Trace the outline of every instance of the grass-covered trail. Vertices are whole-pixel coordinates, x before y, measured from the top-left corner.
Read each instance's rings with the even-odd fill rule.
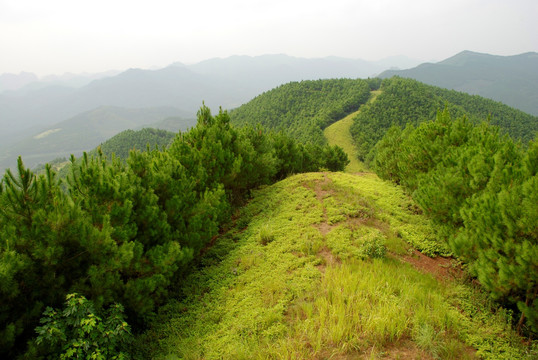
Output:
[[[424,262],[414,248],[428,253],[445,252],[427,218],[417,213],[413,204],[395,185],[381,181],[375,174],[311,173],[297,175],[255,192],[253,200],[239,213],[234,226],[220,237],[204,256],[199,268],[182,284],[183,294],[163,308],[152,329],[139,338],[145,357],[160,359],[469,359],[477,358],[496,359],[533,358],[511,330],[504,311],[491,311],[484,296],[453,274],[451,261]],[[431,268],[438,268],[438,273],[431,273]]]
[[[364,165],[358,160],[356,151],[350,131],[351,126],[355,117],[361,110],[361,108],[355,112],[350,114],[344,118],[332,124],[324,130],[324,134],[330,145],[337,145],[343,148],[346,153],[347,153],[351,163],[346,167],[346,172],[353,173],[361,172],[365,170]],[[371,96],[368,102],[375,101],[376,97],[382,92],[378,90],[371,92]]]

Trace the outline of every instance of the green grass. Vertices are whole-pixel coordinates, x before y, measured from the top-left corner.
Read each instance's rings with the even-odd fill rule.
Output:
[[[324,135],[330,145],[337,145],[343,148],[348,155],[350,162],[345,170],[350,173],[355,173],[365,171],[363,163],[358,160],[357,153],[350,131],[350,128],[353,123],[353,120],[360,111],[360,108],[359,110],[332,124],[324,129]],[[368,102],[372,102],[380,93],[380,91],[372,91],[372,94]]]
[[[161,359],[282,359],[408,358],[453,359],[482,357],[488,359],[530,359],[537,355],[510,330],[508,312],[494,309],[484,296],[461,280],[439,281],[432,275],[418,271],[404,260],[414,243],[423,244],[434,253],[445,251],[427,219],[414,211],[409,199],[396,187],[370,174],[359,176],[341,173],[312,173],[294,176],[256,192],[252,201],[242,210],[235,227],[224,234],[204,256],[201,268],[193,273],[182,286],[183,294],[162,309],[152,328],[137,340],[146,357]]]

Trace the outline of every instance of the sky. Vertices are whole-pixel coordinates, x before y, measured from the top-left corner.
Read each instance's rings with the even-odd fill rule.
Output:
[[[93,73],[111,70],[163,67],[174,62],[195,63],[209,58],[242,55],[285,54],[298,57],[314,58],[332,56],[369,60],[379,60],[387,57],[403,55],[423,61],[442,60],[464,50],[500,55],[511,55],[538,50],[538,0],[257,0],[85,0],[0,0],[0,73],[34,72],[39,75],[88,72]]]

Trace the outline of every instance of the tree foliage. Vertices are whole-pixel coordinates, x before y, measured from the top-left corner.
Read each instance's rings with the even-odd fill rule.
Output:
[[[259,96],[231,112],[232,123],[239,125],[248,125],[253,126],[260,124],[266,128],[277,131],[283,131],[304,143],[311,142],[318,145],[322,145],[326,143],[323,133],[323,129],[338,120],[355,111],[368,100],[370,93],[370,85],[377,86],[375,81],[355,79],[334,79],[326,80],[292,82],[278,87]]]
[[[70,294],[66,296],[65,308],[60,310],[47,307],[41,319],[41,325],[36,328],[38,335],[36,342],[37,347],[33,349],[34,355],[41,354],[50,358],[67,359],[102,359],[125,360],[130,358],[128,348],[131,338],[130,328],[124,318],[123,307],[119,304],[114,304],[101,315],[97,313],[92,302],[77,294]]]
[[[99,149],[94,156],[86,154],[79,160],[72,157],[70,170],[66,180],[58,180],[49,165],[39,177],[27,169],[19,157],[17,173],[7,171],[0,185],[0,321],[0,355],[12,358],[23,351],[26,341],[32,337],[40,315],[46,307],[59,307],[67,294],[77,292],[91,301],[97,312],[113,303],[122,303],[131,324],[142,325],[156,308],[168,299],[170,286],[181,286],[181,280],[191,262],[218,232],[220,227],[229,220],[232,207],[242,202],[253,188],[270,183],[293,173],[320,169],[343,170],[348,160],[342,150],[336,147],[301,144],[283,133],[268,132],[260,127],[233,128],[230,124],[230,116],[222,110],[215,116],[203,105],[198,114],[198,124],[188,132],[177,134],[168,149],[149,149],[145,151],[132,151],[126,161],[115,156],[107,157]],[[49,311],[44,315],[50,318],[53,314]]]
[[[529,142],[538,130],[538,117],[527,114],[495,101],[450,90],[443,89],[423,84],[414,80],[395,77],[383,80],[381,87],[382,93],[372,102],[364,107],[355,119],[351,131],[357,148],[360,159],[370,161],[374,155],[369,153],[377,142],[381,140],[390,127],[397,126],[403,129],[407,126],[416,126],[425,121],[429,121],[435,118],[438,109],[447,108],[453,116],[458,117],[466,115],[469,122],[476,124],[485,119],[489,119],[490,124],[498,126],[502,134],[507,134],[516,140],[520,140],[524,143]]]
[[[122,159],[127,159],[131,150],[135,149],[144,151],[148,147],[152,149],[156,147],[160,149],[164,149],[171,143],[175,136],[175,133],[168,131],[159,129],[145,128],[137,131],[131,130],[126,130],[118,134],[106,141],[100,144],[99,148],[105,156],[109,157],[113,154]],[[95,151],[90,154],[96,155],[98,151]]]
[[[381,177],[400,183],[409,191],[420,206],[437,224],[442,234],[446,236],[455,254],[468,263],[471,271],[494,298],[520,313],[518,328],[538,332],[538,196],[538,138],[530,142],[526,149],[515,143],[510,137],[501,135],[499,129],[485,122],[475,125],[463,117],[453,120],[447,110],[438,114],[435,121],[422,123],[417,128],[409,127],[402,131],[398,126],[392,127],[374,149],[373,166]]]

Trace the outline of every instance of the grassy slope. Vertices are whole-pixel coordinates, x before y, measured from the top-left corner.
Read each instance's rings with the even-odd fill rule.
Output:
[[[350,132],[350,128],[353,123],[353,120],[360,111],[360,108],[359,110],[332,124],[324,130],[324,135],[330,145],[337,145],[343,148],[348,155],[350,162],[346,168],[346,172],[353,173],[364,171],[365,169],[364,165],[358,160],[356,148],[353,144],[353,140]],[[375,98],[379,95],[381,91],[372,91],[372,95],[368,101],[369,103],[375,100]]]
[[[409,243],[431,252],[444,251],[436,242],[435,231],[425,217],[416,213],[414,204],[396,187],[380,180],[373,174],[311,173],[298,175],[256,192],[254,198],[241,212],[232,228],[221,236],[203,258],[202,266],[183,284],[185,296],[163,309],[153,328],[139,339],[146,356],[170,359],[329,359],[382,358],[453,359],[481,357],[495,359],[515,359],[528,357],[518,338],[510,331],[505,311],[492,312],[483,296],[452,273],[458,273],[448,259],[433,260],[413,250]],[[428,268],[427,273],[416,268]]]

